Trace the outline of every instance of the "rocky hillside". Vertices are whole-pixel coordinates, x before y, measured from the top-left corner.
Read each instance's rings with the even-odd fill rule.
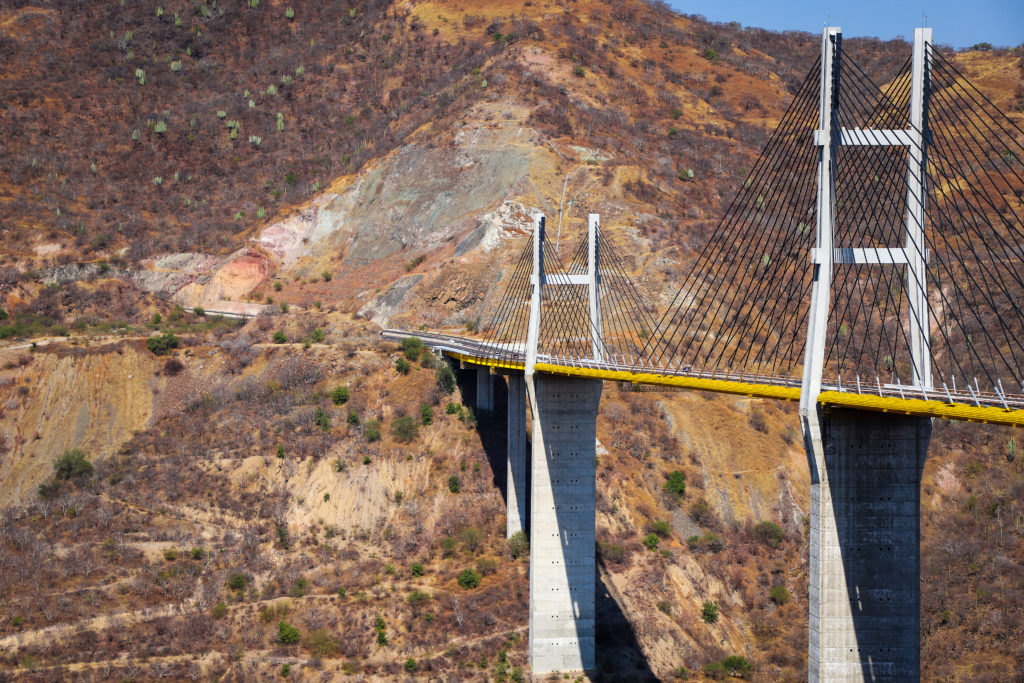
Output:
[[[249,2],[7,3],[1,9],[0,281],[0,509],[0,676],[44,680],[177,678],[239,680],[352,676],[516,680],[526,675],[527,562],[503,537],[503,415],[473,414],[472,385],[444,386],[434,359],[413,354],[406,374],[395,369],[401,351],[380,342],[377,324],[473,327],[488,317],[537,209],[572,247],[593,211],[652,307],[669,298],[817,54],[817,36],[714,25],[641,2],[305,3]],[[615,680],[725,675],[720,661],[740,654],[757,681],[800,680],[805,676],[807,471],[793,405],[699,394],[630,392],[608,385],[599,416],[600,677]],[[1021,653],[1021,476],[1015,436],[1000,429],[939,424],[925,473],[922,560],[924,677],[948,680],[1006,680],[1016,674]],[[957,54],[957,64],[1006,111],[1024,111],[1021,53]],[[903,43],[847,40],[847,52],[882,84],[908,55]],[[682,496],[665,489],[677,470],[687,481]],[[241,321],[209,315],[217,311],[257,316]],[[703,619],[704,602],[716,604],[718,619]]]

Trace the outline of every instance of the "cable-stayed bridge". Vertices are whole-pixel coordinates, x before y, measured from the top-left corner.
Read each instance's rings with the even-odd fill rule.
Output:
[[[590,215],[586,239],[563,254],[546,239],[544,217],[536,216],[532,239],[503,275],[505,293],[478,337],[418,334],[426,344],[465,364],[479,366],[480,395],[488,402],[495,373],[509,376],[509,533],[531,520],[531,660],[535,674],[594,666],[594,423],[603,379],[798,401],[812,478],[809,676],[813,679],[919,678],[919,485],[933,417],[1024,426],[1024,133],[932,45],[930,29],[916,29],[913,53],[887,84],[877,84],[843,50],[839,28],[823,31],[822,52],[716,229],[692,257],[692,266],[669,305],[660,310],[633,283],[613,236],[603,234],[598,215]],[[526,458],[524,392],[533,416],[532,458]],[[411,334],[391,329],[384,336],[397,339]],[[531,491],[525,491],[527,465],[532,469]]]

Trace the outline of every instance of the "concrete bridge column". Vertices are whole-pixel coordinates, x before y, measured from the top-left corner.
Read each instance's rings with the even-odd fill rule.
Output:
[[[930,419],[862,411],[823,408],[804,418],[812,481],[811,500],[809,608],[809,681],[918,680],[920,676],[920,480],[931,432]]]
[[[507,379],[508,394],[507,411],[507,466],[506,489],[507,517],[507,537],[511,538],[516,532],[525,531],[528,495],[526,489],[527,481],[526,428],[526,402],[524,377],[520,374],[508,374]]]
[[[490,374],[490,369],[486,367],[478,367],[477,372],[476,395],[476,410],[493,411],[494,407],[494,385],[493,380],[494,376]]]
[[[531,506],[530,607],[529,647],[531,666],[535,676],[558,671],[575,671],[594,668],[595,660],[595,490],[596,418],[602,387],[600,381],[536,374],[526,382],[533,414]]]

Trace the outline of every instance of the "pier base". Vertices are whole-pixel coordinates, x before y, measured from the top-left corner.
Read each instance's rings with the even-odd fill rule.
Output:
[[[920,481],[931,432],[931,420],[924,418],[821,407],[814,414],[802,416],[811,472],[809,619],[809,681],[920,680]]]

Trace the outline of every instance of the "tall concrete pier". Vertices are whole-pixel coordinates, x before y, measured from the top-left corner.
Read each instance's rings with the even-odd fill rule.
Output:
[[[476,370],[476,407],[478,411],[494,411],[494,375],[491,374],[489,368],[483,367]]]
[[[811,500],[809,608],[809,681],[918,680],[920,668],[920,480],[931,432],[930,419],[832,408],[805,422],[812,481]]]
[[[526,395],[523,375],[519,373],[507,374],[507,466],[506,489],[507,519],[507,537],[511,538],[515,533],[526,530],[527,508],[528,495],[526,489],[527,481],[526,422]]]
[[[531,508],[530,603],[529,648],[533,674],[590,669],[595,665],[595,492],[596,418],[603,382],[538,374],[526,380],[533,416]]]

